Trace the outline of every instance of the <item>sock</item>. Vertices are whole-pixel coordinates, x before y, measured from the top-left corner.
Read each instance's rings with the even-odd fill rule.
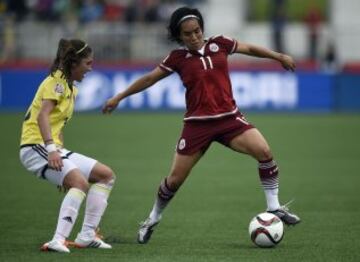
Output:
[[[84,219],[83,225],[80,234],[85,236],[89,238],[93,238],[96,234],[96,230],[104,213],[108,203],[107,201],[115,180],[111,180],[110,182],[106,184],[100,183],[96,183],[91,186],[89,190],[86,202],[85,214]]]
[[[273,159],[268,159],[270,160],[263,161],[259,161],[259,166],[258,164],[260,180],[263,187],[267,203],[267,210],[270,211],[278,209],[280,206],[278,198],[279,187],[278,168],[277,164],[276,163]]]
[[[167,178],[165,178],[161,183],[159,187],[157,197],[151,212],[149,216],[152,220],[159,220],[161,214],[170,201],[173,197],[175,195],[176,191],[172,191],[167,184]]]
[[[81,205],[86,195],[84,192],[79,189],[75,188],[71,188],[66,195],[63,200],[60,209],[57,226],[55,234],[53,239],[63,242],[69,236],[74,225]]]

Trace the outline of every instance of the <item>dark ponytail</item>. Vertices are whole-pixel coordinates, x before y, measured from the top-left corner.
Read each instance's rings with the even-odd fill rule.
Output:
[[[50,68],[50,74],[53,76],[55,72],[59,69],[63,72],[63,74],[70,85],[71,85],[71,70],[73,66],[79,64],[83,58],[86,58],[92,51],[91,47],[88,46],[84,41],[77,39],[69,39],[71,40],[64,39],[60,39],[56,56]]]

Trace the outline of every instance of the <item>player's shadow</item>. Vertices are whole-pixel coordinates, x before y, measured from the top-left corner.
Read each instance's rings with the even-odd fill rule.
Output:
[[[251,243],[247,244],[232,242],[230,243],[226,243],[224,244],[224,248],[231,248],[235,250],[246,249],[258,249],[260,248]],[[267,250],[273,250],[274,248],[279,249],[277,248],[281,248],[281,246],[278,246],[274,247],[265,247],[260,249]]]
[[[119,236],[117,235],[111,235],[106,237],[105,236],[104,240],[106,243],[113,244],[130,244],[134,243],[134,240],[127,239]]]
[[[118,235],[110,235],[106,237],[103,240],[107,243],[112,244],[116,244],[114,245],[120,244],[124,245],[124,244],[128,245],[132,245],[134,244],[138,245],[140,243],[138,243],[136,238],[131,238]]]

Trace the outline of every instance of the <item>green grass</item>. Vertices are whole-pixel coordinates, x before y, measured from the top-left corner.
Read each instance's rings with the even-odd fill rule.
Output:
[[[287,0],[285,6],[285,12],[286,16],[289,21],[295,21],[300,22],[304,21],[304,17],[305,17],[309,9],[314,6],[318,8],[322,16],[325,21],[327,19],[329,6],[330,4],[328,0]],[[268,21],[271,17],[272,6],[274,3],[270,0],[250,0],[248,1],[250,13],[249,14],[249,18],[254,21]]]
[[[110,166],[116,171],[118,178],[102,223],[102,231],[113,244],[113,250],[72,250],[71,254],[40,253],[39,246],[52,237],[62,196],[52,185],[34,177],[21,166],[18,159],[18,145],[22,114],[2,114],[0,118],[2,124],[1,135],[0,232],[0,261],[91,261],[291,261],[360,261],[359,249],[360,217],[359,193],[360,177],[359,169],[360,145],[360,115],[314,115],[248,114],[248,119],[260,129],[267,139],[280,166],[281,202],[296,198],[291,210],[299,214],[304,222],[293,228],[287,228],[282,242],[275,249],[257,249],[250,241],[247,230],[250,219],[265,208],[263,193],[259,185],[256,162],[247,156],[236,153],[214,143],[208,152],[195,168],[164,214],[163,219],[148,245],[138,245],[135,240],[139,221],[146,217],[152,205],[159,182],[168,173],[176,141],[181,130],[181,114],[116,114],[112,116],[102,116],[94,114],[77,114],[67,127],[64,139],[68,148],[94,157]],[[73,238],[79,229],[82,218],[82,213],[71,237]]]

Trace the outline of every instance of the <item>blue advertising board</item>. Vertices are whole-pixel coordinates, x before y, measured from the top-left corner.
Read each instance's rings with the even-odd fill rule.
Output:
[[[0,109],[6,109],[23,110],[29,106],[38,86],[46,75],[47,73],[46,71],[32,70],[2,70],[0,73]]]
[[[360,111],[360,76],[352,74],[344,74],[337,77],[335,92],[337,99],[336,98],[335,108],[344,111]]]
[[[337,108],[345,106],[349,102],[346,98],[346,88],[342,88],[336,94],[335,89],[335,76],[321,73],[292,73],[231,71],[230,75],[233,87],[234,97],[240,109],[252,110],[291,111],[327,112]],[[78,84],[79,90],[76,106],[77,111],[97,110],[102,106],[106,99],[126,88],[134,81],[147,71],[143,70],[94,70],[86,76],[82,82]],[[119,110],[148,110],[152,111],[167,110],[185,110],[185,90],[177,74],[172,74],[145,91],[134,95],[124,100],[119,106]],[[26,110],[32,99],[38,86],[47,74],[47,70],[26,70],[15,69],[0,71],[0,110]],[[340,92],[344,98],[339,103],[335,96]],[[341,84],[347,86],[347,81],[355,81],[344,78]],[[356,106],[360,106],[358,101]]]

